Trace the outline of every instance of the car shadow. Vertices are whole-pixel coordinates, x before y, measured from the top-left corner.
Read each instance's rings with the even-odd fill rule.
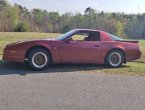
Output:
[[[145,62],[145,61],[136,61],[134,62],[144,64]]]
[[[17,63],[11,62],[1,61],[0,59],[0,75],[12,75],[16,74],[23,75],[32,74],[47,73],[61,73],[65,72],[70,73],[68,72],[83,71],[98,70],[105,69],[109,69],[103,65],[93,64],[57,64],[53,65],[46,70],[44,71],[33,71],[28,68],[28,66],[22,63]],[[122,68],[126,68],[127,66],[125,65],[123,66],[122,67]]]

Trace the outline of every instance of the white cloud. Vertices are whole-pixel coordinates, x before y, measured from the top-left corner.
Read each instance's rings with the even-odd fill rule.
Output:
[[[26,0],[29,2],[34,2],[36,0]]]

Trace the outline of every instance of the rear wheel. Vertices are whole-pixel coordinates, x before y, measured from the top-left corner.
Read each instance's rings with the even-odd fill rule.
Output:
[[[109,52],[106,58],[106,62],[107,66],[115,68],[120,67],[122,66],[124,59],[124,54],[119,50],[113,50]]]
[[[28,55],[28,64],[32,69],[40,71],[43,70],[47,69],[49,67],[51,63],[51,58],[49,53],[46,49],[40,48],[35,48],[37,49],[33,49]]]

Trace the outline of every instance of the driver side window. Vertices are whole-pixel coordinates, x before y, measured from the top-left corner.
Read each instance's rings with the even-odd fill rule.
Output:
[[[75,34],[70,38],[69,37],[69,41],[100,41],[100,32],[91,31],[93,32],[88,31],[90,32],[79,32]]]
[[[89,36],[89,34],[87,33],[78,33],[72,36],[73,41],[84,41],[85,38]]]
[[[81,32],[77,33],[70,38],[71,41],[100,41],[100,32]]]

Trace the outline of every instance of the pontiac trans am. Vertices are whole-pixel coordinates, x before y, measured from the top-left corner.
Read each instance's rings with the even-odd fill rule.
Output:
[[[125,40],[120,38],[116,36],[103,31],[98,30],[82,29],[76,29],[68,32],[55,39],[45,39],[22,42],[10,44],[5,47],[3,55],[3,60],[11,61],[16,62],[21,62],[25,63],[25,62],[34,70],[38,70],[38,71],[47,69],[51,64],[60,63],[89,63],[104,64],[110,67],[116,68],[122,66],[122,64],[127,62],[136,60],[140,58],[141,54],[141,52],[138,43],[140,41]]]

